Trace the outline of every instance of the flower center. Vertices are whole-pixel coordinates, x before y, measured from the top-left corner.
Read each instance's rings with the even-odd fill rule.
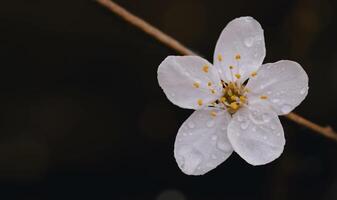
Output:
[[[223,107],[225,109],[231,114],[233,114],[243,106],[247,103],[247,99],[246,94],[249,90],[245,88],[245,84],[242,84],[238,82],[230,82],[226,83],[222,80],[223,90],[223,96],[217,100],[216,101],[215,103],[219,106]]]

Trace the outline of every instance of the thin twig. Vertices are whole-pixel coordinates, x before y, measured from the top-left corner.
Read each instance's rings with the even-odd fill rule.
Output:
[[[114,2],[110,0],[95,0],[100,4],[108,9],[129,23],[140,29],[162,43],[174,50],[183,55],[195,55],[195,53],[180,43],[176,40],[140,18],[136,16]],[[299,115],[292,112],[284,117],[286,117],[291,120],[316,132],[324,136],[337,142],[337,134],[331,127],[327,126],[328,127],[323,127],[315,123],[310,121]]]

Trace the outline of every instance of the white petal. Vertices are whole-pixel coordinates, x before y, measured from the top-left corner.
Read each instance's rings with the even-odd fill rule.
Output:
[[[178,165],[183,172],[189,175],[201,175],[213,169],[228,158],[233,151],[227,137],[227,127],[231,117],[226,111],[222,111],[198,110],[193,113],[183,124],[180,128],[176,137],[174,153]],[[216,117],[211,116],[209,112],[217,112]]]
[[[216,45],[214,57],[214,64],[219,70],[224,81],[232,81],[234,77],[232,76],[238,73],[241,75],[241,80],[245,80],[254,71],[258,70],[262,63],[264,59],[265,55],[265,44],[263,30],[260,24],[256,20],[251,17],[241,17],[235,19],[228,24],[224,29],[221,34]],[[235,59],[236,55],[240,55],[241,58],[239,60]],[[234,66],[232,73],[228,66]],[[218,59],[220,55],[222,59]]]
[[[277,115],[272,110],[262,109],[266,107],[256,105],[255,109],[249,108],[241,108],[234,116],[228,127],[228,137],[233,147],[235,152],[239,154],[244,160],[253,165],[262,165],[270,162],[274,160],[280,156],[284,149],[285,141],[283,129]]]
[[[207,60],[197,56],[169,56],[159,65],[158,72],[158,78],[159,84],[170,101],[179,106],[184,108],[199,109],[216,100],[221,96],[222,87],[218,72]]]
[[[291,111],[303,101],[306,96],[308,92],[308,77],[306,73],[303,69],[298,63],[291,61],[286,60],[282,60],[275,63],[271,63],[263,65],[257,73],[256,77],[249,79],[247,86],[251,91],[248,95],[248,99],[252,105],[256,102],[271,106],[278,115],[287,114]],[[262,96],[267,96],[267,99],[263,100],[259,98]]]

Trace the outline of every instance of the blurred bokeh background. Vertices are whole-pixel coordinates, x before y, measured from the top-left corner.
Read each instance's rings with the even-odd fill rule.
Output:
[[[165,57],[176,53],[123,21],[91,0],[20,0],[16,1],[1,1],[0,7],[0,199],[76,199],[157,200],[216,200],[220,199],[235,200],[247,199],[256,200],[294,200],[303,199],[337,200],[337,144],[281,117],[285,131],[287,142],[283,155],[273,163],[259,167],[252,167],[234,153],[225,163],[206,175],[197,177],[183,175],[177,166],[173,156],[173,146],[176,133],[179,127],[193,111],[180,109],[169,102],[157,84],[157,66]],[[301,64],[309,75],[310,90],[306,100],[294,111],[322,125],[328,124],[337,129],[337,36],[337,2],[333,0],[281,0],[277,1],[173,0],[119,0],[117,2],[174,37],[206,58],[210,60],[219,34],[229,21],[240,16],[254,16],[264,28],[267,52],[265,62],[274,62],[281,59],[295,60]]]

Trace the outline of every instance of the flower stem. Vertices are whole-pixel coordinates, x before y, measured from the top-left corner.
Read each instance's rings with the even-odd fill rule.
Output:
[[[131,13],[124,8],[114,2],[110,0],[95,0],[100,4],[126,21],[149,35],[165,45],[183,55],[195,55],[195,53],[170,36],[166,34],[160,30],[142,19]],[[337,133],[329,126],[324,127],[317,124],[295,113],[292,112],[285,116],[285,117],[320,134],[321,135],[333,140],[337,143]]]

